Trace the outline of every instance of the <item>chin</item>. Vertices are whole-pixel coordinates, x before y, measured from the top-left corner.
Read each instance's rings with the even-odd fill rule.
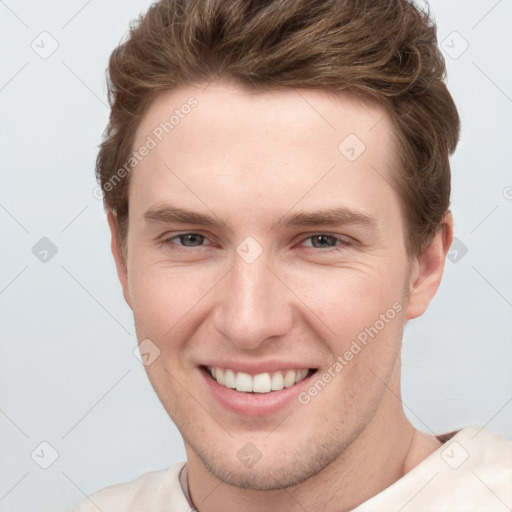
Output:
[[[338,440],[333,440],[318,445],[312,440],[308,441],[304,440],[301,446],[284,450],[282,444],[278,447],[269,446],[266,451],[260,452],[261,456],[251,467],[247,467],[244,462],[236,458],[227,458],[227,453],[231,450],[226,450],[222,453],[212,453],[211,447],[195,446],[189,442],[188,443],[204,466],[215,478],[224,483],[242,489],[269,491],[283,489],[298,485],[322,471],[341,455],[351,442],[342,443]]]

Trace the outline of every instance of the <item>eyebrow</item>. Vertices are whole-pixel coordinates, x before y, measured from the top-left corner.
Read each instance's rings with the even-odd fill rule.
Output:
[[[201,213],[179,208],[169,205],[158,205],[148,209],[143,216],[146,221],[152,223],[176,223],[193,224],[208,227],[213,227],[226,229],[227,225],[220,219],[210,215]]]
[[[369,214],[349,209],[345,207],[339,207],[337,208],[323,209],[318,211],[308,212],[299,212],[291,214],[287,214],[278,221],[273,227],[293,227],[316,226],[341,225],[359,225],[373,227],[377,226],[377,218]]]
[[[349,209],[345,207],[338,207],[309,212],[304,212],[288,213],[276,222],[271,229],[287,227],[295,227],[341,225],[359,225],[373,227],[377,226],[377,220],[374,216],[361,212]],[[179,223],[190,224],[221,229],[228,229],[227,224],[217,217],[206,214],[175,207],[171,205],[158,205],[148,209],[143,216],[146,221],[152,223]]]

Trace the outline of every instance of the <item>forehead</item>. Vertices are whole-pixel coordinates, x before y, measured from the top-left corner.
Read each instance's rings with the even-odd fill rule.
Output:
[[[227,136],[231,136],[239,142],[242,135],[252,134],[257,135],[272,132],[273,136],[283,134],[280,138],[287,139],[291,131],[298,142],[310,149],[336,148],[342,137],[350,132],[364,141],[373,142],[373,137],[381,140],[380,148],[389,147],[393,131],[384,107],[369,99],[357,98],[352,95],[321,90],[301,89],[283,89],[250,91],[232,83],[222,82],[203,86],[187,86],[162,94],[153,102],[140,123],[135,140],[134,149],[142,145],[146,136],[151,133],[161,147],[166,145],[166,140],[179,139],[181,143],[192,143],[200,136],[205,147],[213,142],[217,148],[228,144]]]
[[[218,83],[206,87],[190,86],[171,91],[155,100],[139,125],[133,150],[137,151],[146,144],[152,147],[132,172],[130,188],[130,208],[169,201],[185,203],[192,201],[201,209],[213,202],[218,210],[244,206],[249,210],[261,207],[267,212],[284,208],[289,210],[297,200],[309,202],[312,207],[330,207],[341,201],[348,207],[360,208],[366,204],[375,208],[389,201],[398,201],[392,186],[396,155],[391,122],[383,107],[348,96],[324,91],[291,89],[251,92],[232,84]]]

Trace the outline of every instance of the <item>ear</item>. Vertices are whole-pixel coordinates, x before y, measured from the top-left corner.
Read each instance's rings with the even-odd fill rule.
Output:
[[[409,283],[409,295],[405,313],[406,321],[420,316],[424,313],[439,287],[443,273],[446,256],[453,239],[453,218],[449,210],[445,215],[436,235],[428,246],[417,256],[413,260],[411,265]]]
[[[115,261],[117,272],[122,288],[125,300],[130,308],[132,308],[128,280],[127,259],[123,253],[120,242],[118,224],[116,214],[110,209],[107,214],[107,218],[111,234],[111,250]]]

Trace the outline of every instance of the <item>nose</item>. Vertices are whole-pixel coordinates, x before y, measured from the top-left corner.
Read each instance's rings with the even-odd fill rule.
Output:
[[[235,255],[234,265],[230,273],[222,281],[222,285],[217,291],[218,295],[214,319],[215,327],[228,342],[240,349],[247,350],[255,350],[268,342],[286,334],[291,329],[293,320],[289,294],[283,284],[269,267],[266,259],[262,256],[252,263],[248,263],[241,258]]]

